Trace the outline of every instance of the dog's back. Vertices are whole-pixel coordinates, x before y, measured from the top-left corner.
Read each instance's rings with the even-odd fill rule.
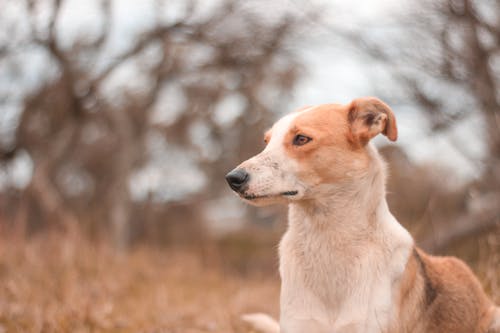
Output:
[[[500,311],[492,303],[484,292],[478,280],[464,262],[454,257],[437,257],[431,256],[419,249],[415,249],[409,260],[406,271],[403,277],[401,292],[399,322],[398,332],[433,333],[449,332],[458,333],[492,333],[499,332]]]

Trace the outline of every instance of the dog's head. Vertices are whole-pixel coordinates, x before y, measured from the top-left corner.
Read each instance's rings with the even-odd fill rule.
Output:
[[[232,189],[248,202],[255,205],[265,205],[273,203],[310,199],[329,191],[333,184],[351,182],[360,177],[366,172],[370,160],[366,148],[371,138],[381,133],[394,142],[397,138],[396,119],[391,109],[381,100],[371,97],[355,99],[347,105],[329,104],[305,108],[279,119],[265,135],[266,147],[262,152],[239,165],[238,167],[226,175],[226,179]]]

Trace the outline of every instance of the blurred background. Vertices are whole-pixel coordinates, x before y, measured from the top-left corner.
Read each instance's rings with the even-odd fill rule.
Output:
[[[247,332],[237,317],[246,311],[262,311],[277,315],[279,290],[276,245],[286,226],[285,207],[253,208],[242,203],[228,188],[223,177],[228,171],[263,148],[263,133],[277,118],[301,106],[333,102],[346,103],[359,96],[375,95],[387,102],[396,113],[401,138],[394,145],[379,137],[375,142],[389,164],[388,201],[394,216],[410,230],[421,247],[433,253],[459,255],[475,269],[488,292],[500,303],[500,3],[496,0],[440,0],[436,1],[358,0],[249,0],[245,1],[157,0],[0,0],[0,332]]]

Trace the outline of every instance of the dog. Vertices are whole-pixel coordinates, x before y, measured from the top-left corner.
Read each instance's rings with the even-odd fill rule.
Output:
[[[288,204],[288,228],[279,245],[281,287],[279,324],[266,314],[250,314],[242,317],[258,331],[265,333],[462,333],[500,333],[500,311],[485,294],[478,280],[466,264],[454,257],[437,257],[429,255],[417,247],[409,232],[396,220],[389,210],[385,196],[386,166],[370,140],[381,133],[392,141],[396,141],[398,134],[396,119],[392,110],[386,103],[374,97],[362,97],[354,100],[347,105],[329,104],[303,108],[280,119],[265,135],[266,147],[262,152],[246,161],[225,176],[229,186],[247,203],[257,206],[281,203]]]

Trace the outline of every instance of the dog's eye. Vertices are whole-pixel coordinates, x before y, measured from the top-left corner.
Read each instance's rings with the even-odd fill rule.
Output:
[[[309,137],[299,134],[295,136],[293,140],[293,145],[300,146],[304,145],[311,141],[312,139]]]

